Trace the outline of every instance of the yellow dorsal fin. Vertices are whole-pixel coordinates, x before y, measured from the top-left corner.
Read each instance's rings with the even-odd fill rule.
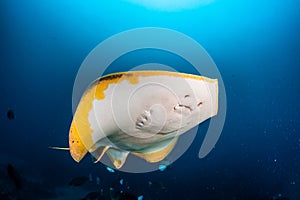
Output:
[[[162,160],[171,152],[174,147],[176,143],[178,138],[177,137],[170,141],[170,142],[167,146],[162,149],[155,152],[146,153],[140,152],[132,152],[132,154],[144,159],[149,162],[152,163],[158,162]]]

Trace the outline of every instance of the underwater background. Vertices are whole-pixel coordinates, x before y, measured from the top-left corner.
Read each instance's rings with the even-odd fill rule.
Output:
[[[0,0],[0,135],[0,199],[172,199],[222,199],[226,200],[261,199],[300,199],[300,78],[300,0],[247,0],[243,1],[227,0],[216,0],[207,5],[173,11],[150,8],[127,1],[75,0]],[[172,29],[190,36],[202,45],[214,60],[223,78],[227,97],[227,115],[222,135],[212,152],[202,159],[198,159],[198,152],[210,120],[200,124],[198,133],[192,145],[180,158],[165,170],[139,174],[116,171],[110,173],[102,163],[94,164],[88,155],[81,163],[75,163],[67,151],[57,151],[47,148],[51,146],[67,147],[69,127],[72,119],[72,94],[74,81],[80,65],[91,50],[101,42],[113,35],[130,29],[144,27],[160,27]],[[193,73],[191,66],[178,56],[155,50],[146,50],[130,53],[119,58],[106,73],[125,71],[135,66],[151,62],[161,63],[172,67],[181,72]]]

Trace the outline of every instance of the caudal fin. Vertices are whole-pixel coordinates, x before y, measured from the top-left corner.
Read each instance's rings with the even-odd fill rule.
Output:
[[[69,151],[70,149],[71,148],[65,147],[57,147],[49,146],[50,149],[59,150]]]

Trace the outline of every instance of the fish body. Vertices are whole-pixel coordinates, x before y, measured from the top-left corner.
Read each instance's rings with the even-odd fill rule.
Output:
[[[23,182],[21,176],[18,172],[14,167],[13,165],[9,164],[8,164],[6,168],[7,173],[9,177],[13,182],[17,190],[18,190],[22,189],[23,185]]]
[[[14,120],[15,118],[15,114],[13,110],[11,109],[9,109],[6,114],[8,119],[10,120]]]
[[[69,143],[71,155],[75,161],[79,162],[88,151],[99,161],[106,152],[116,168],[121,168],[124,164],[129,153],[133,154],[144,159],[149,162],[158,162],[164,159],[173,149],[179,136],[207,119],[216,115],[218,108],[218,83],[216,79],[211,79],[206,77],[188,74],[164,71],[133,71],[113,74],[102,77],[93,82],[85,92],[80,101],[72,121],[69,134]]]
[[[73,178],[69,183],[69,186],[73,186],[76,187],[80,186],[84,184],[89,180],[88,177],[82,176],[77,177]]]

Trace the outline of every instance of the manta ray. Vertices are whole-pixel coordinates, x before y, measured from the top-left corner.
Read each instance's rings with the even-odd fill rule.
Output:
[[[87,89],[83,95],[78,105],[71,124],[69,134],[69,148],[72,158],[78,162],[89,152],[96,158],[96,162],[100,161],[106,152],[116,169],[120,169],[124,164],[129,154],[133,154],[151,163],[161,161],[171,152],[180,136],[181,135],[202,122],[216,115],[218,111],[218,81],[207,77],[189,74],[165,71],[131,71],[116,73],[104,76],[94,81]]]

